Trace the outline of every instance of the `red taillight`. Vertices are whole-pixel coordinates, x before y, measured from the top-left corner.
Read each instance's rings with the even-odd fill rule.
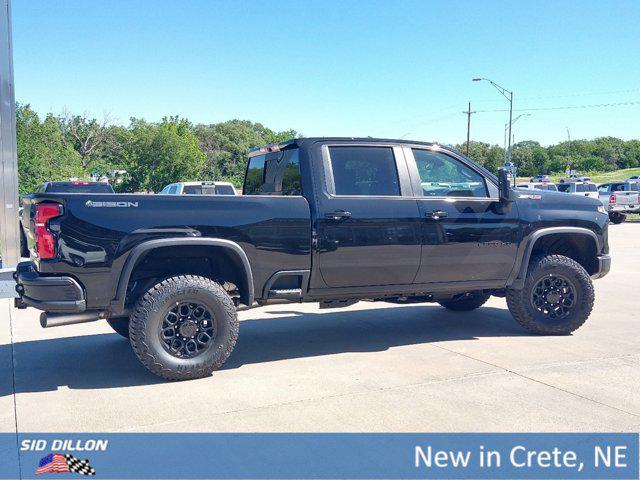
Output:
[[[70,183],[75,186],[84,186],[89,185],[89,183],[84,181],[74,181]]]
[[[611,194],[609,199],[609,203],[616,203],[616,196],[615,194]]]
[[[36,215],[35,230],[37,251],[40,259],[49,259],[55,257],[56,243],[55,235],[49,230],[49,220],[62,215],[63,211],[62,204],[43,203],[36,206]]]

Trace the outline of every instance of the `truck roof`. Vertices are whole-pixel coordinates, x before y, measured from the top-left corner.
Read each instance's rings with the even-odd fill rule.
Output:
[[[295,145],[302,146],[307,143],[324,142],[343,142],[374,143],[389,143],[417,145],[432,146],[438,146],[452,151],[452,148],[432,142],[428,142],[403,139],[374,138],[372,137],[304,137],[302,138],[296,138],[274,144],[254,147],[248,150],[249,157],[283,149],[290,145]]]

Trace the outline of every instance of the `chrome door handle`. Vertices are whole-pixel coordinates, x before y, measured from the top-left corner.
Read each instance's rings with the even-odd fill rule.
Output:
[[[444,211],[440,210],[432,210],[434,211],[425,214],[425,216],[434,220],[438,220],[442,218],[448,217],[448,213]]]
[[[344,220],[350,218],[352,216],[351,212],[346,211],[342,210],[332,212],[328,213],[325,214],[325,218],[329,220],[337,221]]]

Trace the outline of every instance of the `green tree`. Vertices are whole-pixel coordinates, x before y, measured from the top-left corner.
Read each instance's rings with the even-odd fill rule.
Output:
[[[297,132],[292,130],[276,132],[267,128],[259,123],[236,119],[221,123],[213,124],[199,124],[195,126],[195,133],[199,141],[200,147],[206,156],[206,166],[203,173],[206,179],[231,181],[237,188],[242,185],[246,163],[247,152],[249,148],[288,140],[296,137]]]
[[[20,195],[32,192],[36,186],[46,181],[65,180],[74,177],[82,177],[83,173],[78,153],[64,141],[63,134],[59,120],[49,113],[42,122],[29,105],[16,104],[16,125],[19,187]]]
[[[198,140],[193,131],[192,125],[186,120],[176,117],[165,118],[159,123],[150,123],[140,119],[131,118],[131,124],[129,128],[120,139],[123,145],[122,152],[124,163],[129,175],[122,187],[129,191],[159,191],[167,184],[172,182],[198,180],[205,166],[206,155],[200,150]]]
[[[475,141],[471,141],[469,145],[469,157],[476,162],[482,165],[493,173],[497,173],[499,168],[504,164],[504,149],[496,145],[491,145],[487,143]],[[466,144],[460,144],[453,148],[461,152],[466,152]]]

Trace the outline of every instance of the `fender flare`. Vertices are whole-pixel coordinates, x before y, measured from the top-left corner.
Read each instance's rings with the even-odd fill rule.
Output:
[[[536,242],[542,237],[555,234],[564,234],[585,235],[591,238],[595,244],[597,253],[602,251],[602,245],[600,240],[596,233],[587,228],[581,227],[567,227],[555,227],[543,228],[532,232],[526,242],[520,245],[517,258],[519,259],[515,265],[507,281],[507,287],[518,289],[522,288],[524,284],[524,280],[533,249]]]
[[[244,299],[247,305],[252,305],[254,301],[254,290],[253,275],[249,260],[244,250],[235,242],[229,240],[216,238],[188,238],[181,237],[177,238],[169,238],[157,239],[146,241],[138,245],[131,250],[126,260],[118,280],[115,296],[111,302],[111,308],[113,316],[121,314],[125,311],[125,304],[126,292],[129,280],[136,264],[141,257],[152,250],[159,248],[171,246],[202,246],[221,247],[233,253],[240,261],[244,269],[244,275],[247,286],[247,293]]]

